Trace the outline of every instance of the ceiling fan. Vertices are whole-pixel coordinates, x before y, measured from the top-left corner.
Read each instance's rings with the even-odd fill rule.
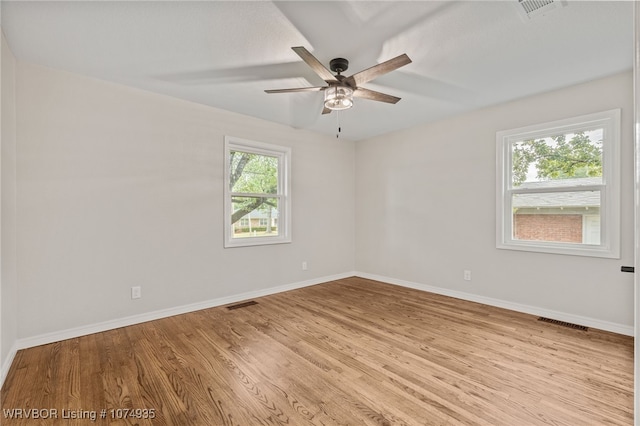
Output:
[[[340,74],[348,69],[349,60],[342,58],[335,58],[330,61],[330,71],[304,47],[291,47],[314,72],[326,82],[327,86],[284,89],[277,89],[265,90],[266,93],[282,93],[301,92],[324,91],[324,106],[322,114],[327,114],[334,110],[343,110],[353,107],[353,97],[356,97],[393,104],[397,103],[401,98],[360,87],[363,84],[412,62],[407,55],[403,54],[347,77]],[[336,72],[335,76],[331,71]]]

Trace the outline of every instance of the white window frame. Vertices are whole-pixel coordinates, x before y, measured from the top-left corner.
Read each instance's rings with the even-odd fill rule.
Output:
[[[291,160],[291,148],[283,146],[248,140],[225,135],[224,152],[224,246],[226,248],[288,243],[291,243],[291,184],[290,180]],[[278,178],[277,193],[268,195],[278,199],[278,235],[272,236],[233,238],[233,226],[231,219],[233,206],[232,197],[237,195],[250,196],[260,196],[265,194],[235,193],[231,191],[230,184],[230,151],[238,151],[274,157],[278,158]]]
[[[507,249],[558,254],[612,258],[620,259],[620,108],[561,120],[497,132],[496,137],[496,178],[496,248]],[[603,169],[602,184],[595,185],[563,186],[541,189],[512,187],[512,152],[511,145],[515,142],[592,129],[603,127]],[[600,191],[601,197],[600,212],[601,228],[601,244],[595,245],[572,243],[519,240],[513,238],[513,217],[512,200],[514,194],[533,193],[564,192],[569,191]]]

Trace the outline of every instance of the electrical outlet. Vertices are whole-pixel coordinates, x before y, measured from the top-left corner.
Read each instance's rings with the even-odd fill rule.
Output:
[[[471,271],[469,270],[464,270],[464,274],[463,276],[465,281],[471,281]]]
[[[141,287],[139,286],[133,286],[135,287],[131,287],[131,297],[132,299],[136,299],[141,298]]]
[[[308,265],[307,261],[303,261],[302,264],[302,270],[306,270],[304,271],[308,270]]]

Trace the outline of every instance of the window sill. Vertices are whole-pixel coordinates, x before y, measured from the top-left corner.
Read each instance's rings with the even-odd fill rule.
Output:
[[[519,242],[511,241],[513,242],[500,243],[496,245],[497,249],[511,250],[566,255],[604,258],[619,259],[620,257],[619,253],[606,247],[577,244],[569,244],[546,242],[537,242],[533,241]]]
[[[224,247],[227,248],[246,247],[257,246],[270,245],[283,244],[287,244],[292,242],[291,238],[275,237],[266,237],[252,238],[248,237],[246,238],[242,238],[231,240],[225,241]]]

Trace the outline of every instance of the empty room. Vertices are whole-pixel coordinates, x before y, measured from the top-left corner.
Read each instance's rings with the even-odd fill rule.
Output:
[[[637,425],[637,280],[635,272],[640,241],[638,107],[636,8],[634,1],[510,0],[492,1],[0,1],[2,33],[0,80],[0,392],[1,425]]]

